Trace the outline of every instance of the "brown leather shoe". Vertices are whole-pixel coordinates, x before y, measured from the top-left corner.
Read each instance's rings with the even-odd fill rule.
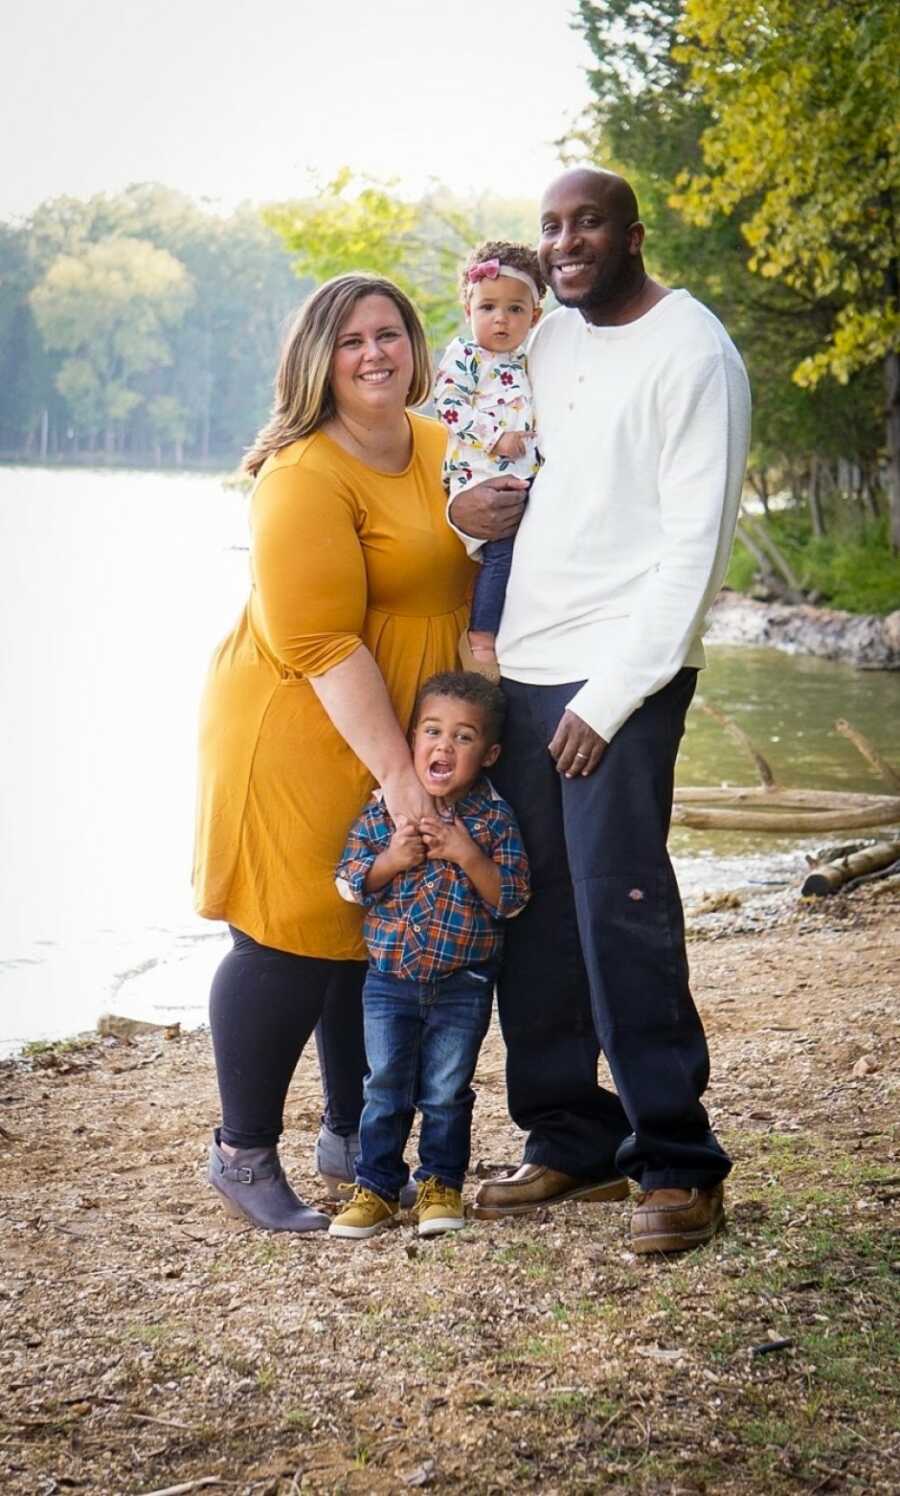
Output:
[[[471,1214],[478,1219],[493,1220],[532,1213],[540,1208],[572,1201],[587,1203],[625,1200],[630,1193],[627,1179],[616,1177],[602,1181],[590,1181],[565,1174],[542,1165],[525,1163],[510,1176],[482,1183],[476,1195]]]
[[[710,1189],[662,1188],[639,1194],[631,1223],[632,1247],[635,1253],[670,1252],[685,1251],[709,1241],[725,1225],[723,1184],[719,1183]]]

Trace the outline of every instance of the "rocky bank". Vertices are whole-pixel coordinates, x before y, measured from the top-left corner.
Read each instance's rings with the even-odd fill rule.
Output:
[[[772,647],[791,653],[804,653],[866,669],[900,670],[900,609],[885,616],[853,614],[829,608],[760,601],[724,588],[709,613],[706,641],[712,644],[737,644]]]

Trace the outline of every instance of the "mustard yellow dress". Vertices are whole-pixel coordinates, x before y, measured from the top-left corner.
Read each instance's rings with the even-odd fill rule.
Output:
[[[265,461],[251,497],[251,593],[242,617],[214,655],[202,703],[194,884],[196,909],[206,917],[227,921],[263,944],[297,954],[335,959],[365,959],[360,908],[341,900],[332,881],[347,831],[371,794],[374,779],[334,727],[309,683],[365,644],[380,667],[397,718],[406,732],[420,684],[435,671],[454,668],[474,568],[446,521],[441,471],[446,435],[436,421],[410,414],[413,448],[409,465],[397,475],[372,470],[320,431],[287,447]]]

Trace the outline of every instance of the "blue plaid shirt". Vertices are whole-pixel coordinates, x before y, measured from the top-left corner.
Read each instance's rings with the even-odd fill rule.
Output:
[[[385,887],[372,894],[365,891],[364,881],[376,857],[387,849],[395,829],[378,793],[351,829],[336,874],[336,886],[344,899],[365,905],[364,937],[369,951],[370,966],[379,971],[414,981],[432,980],[472,965],[489,964],[498,958],[502,941],[502,920],[519,914],[531,896],[528,863],[513,811],[483,776],[455,803],[454,810],[477,845],[499,868],[502,881],[497,905],[484,901],[460,866],[445,859],[430,859],[395,876]]]

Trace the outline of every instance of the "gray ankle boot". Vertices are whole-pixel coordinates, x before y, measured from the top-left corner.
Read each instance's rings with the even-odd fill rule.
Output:
[[[329,1200],[345,1201],[347,1193],[346,1186],[355,1184],[355,1163],[360,1151],[358,1132],[344,1138],[322,1124],[317,1139],[315,1149],[315,1167],[327,1188]],[[417,1191],[416,1185],[411,1179],[400,1192],[400,1204],[402,1209],[410,1209],[415,1202]]]
[[[224,1209],[229,1216],[246,1218],[254,1225],[270,1231],[305,1232],[328,1229],[330,1217],[312,1209],[299,1199],[284,1177],[276,1148],[238,1149],[232,1156],[226,1156],[219,1146],[221,1136],[216,1128],[209,1156],[208,1180],[223,1198]]]

